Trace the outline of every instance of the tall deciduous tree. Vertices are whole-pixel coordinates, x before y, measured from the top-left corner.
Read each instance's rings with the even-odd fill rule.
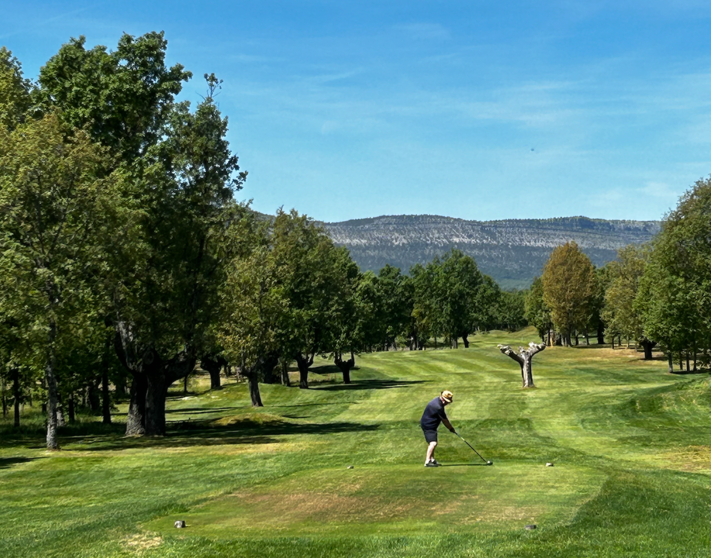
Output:
[[[610,262],[608,266],[610,281],[604,296],[604,306],[601,315],[612,335],[622,335],[629,339],[633,339],[644,348],[645,359],[651,359],[654,343],[644,335],[642,317],[639,309],[635,307],[634,303],[638,293],[640,280],[644,273],[648,257],[648,248],[630,245],[619,250],[617,260]]]
[[[289,303],[272,246],[265,230],[260,229],[259,238],[250,253],[232,259],[222,291],[224,315],[219,325],[218,338],[229,361],[240,364],[241,374],[247,378],[252,406],[263,406],[258,381],[275,367],[282,351],[280,344],[283,334],[281,328],[286,326]]]
[[[293,210],[288,213],[279,210],[273,225],[273,249],[279,276],[284,287],[284,294],[289,303],[285,326],[281,328],[280,345],[288,356],[296,360],[300,375],[300,388],[307,389],[309,370],[317,354],[331,352],[328,342],[340,308],[333,302],[339,295],[339,282],[333,280],[338,257],[333,243],[324,230],[310,219]]]
[[[97,46],[87,50],[85,37],[73,38],[58,51],[39,72],[38,103],[46,109],[60,108],[62,120],[72,128],[88,128],[93,139],[110,148],[123,162],[131,163],[146,154],[149,148],[157,144],[165,131],[164,126],[171,116],[175,97],[192,74],[178,64],[169,68],[165,64],[167,43],[162,32],[151,32],[139,37],[123,34],[115,50],[110,51],[104,46]]]
[[[564,245],[554,249],[544,269],[542,277],[544,301],[551,311],[551,317],[553,322],[562,335],[565,343],[570,346],[571,335],[575,332],[585,328],[590,319],[592,301],[595,294],[596,285],[593,265],[588,257],[580,250],[575,242],[569,242]]]
[[[100,252],[97,247],[105,217],[115,200],[113,181],[105,178],[110,162],[105,152],[82,131],[69,136],[56,115],[50,114],[39,120],[30,120],[10,132],[0,126],[0,267],[2,280],[0,305],[7,317],[20,324],[23,337],[21,345],[28,348],[28,358],[43,369],[48,393],[47,449],[59,449],[57,437],[59,393],[57,382],[57,357],[62,338],[79,336],[84,329],[82,321],[90,318],[95,278],[85,270],[96,267]]]
[[[698,180],[695,185],[682,196],[677,207],[669,214],[663,223],[661,233],[654,239],[649,263],[644,272],[636,302],[644,316],[644,331],[648,337],[660,342],[669,356],[671,369],[672,353],[676,353],[681,361],[686,357],[687,371],[697,366],[697,358],[704,365],[711,364],[711,241],[711,179]]]
[[[233,193],[241,187],[247,174],[238,172],[237,158],[231,153],[226,139],[227,121],[221,115],[210,96],[192,113],[186,103],[176,106],[164,130],[164,140],[149,149],[143,161],[147,165],[126,198],[142,207],[143,216],[139,222],[136,242],[125,244],[131,251],[116,246],[117,257],[114,261],[121,287],[113,295],[118,355],[133,377],[127,432],[133,434],[162,435],[165,431],[165,400],[169,386],[189,374],[204,351],[211,324],[218,314],[218,293],[233,246],[231,242],[232,226],[237,223],[243,210],[233,202]]]

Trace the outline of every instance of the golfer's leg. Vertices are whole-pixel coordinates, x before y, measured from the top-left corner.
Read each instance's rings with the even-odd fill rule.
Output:
[[[437,445],[437,441],[430,443],[427,450],[427,454],[425,463],[427,463],[432,460],[434,456],[434,452]]]

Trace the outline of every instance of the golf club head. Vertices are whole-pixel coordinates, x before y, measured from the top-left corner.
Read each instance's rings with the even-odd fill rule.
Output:
[[[493,462],[492,461],[488,461],[487,460],[486,465],[489,466],[493,465]]]

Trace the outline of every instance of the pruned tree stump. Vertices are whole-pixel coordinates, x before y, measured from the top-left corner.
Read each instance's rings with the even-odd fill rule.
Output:
[[[508,356],[517,362],[521,368],[522,380],[524,388],[530,388],[535,387],[532,375],[532,359],[534,355],[546,348],[546,344],[537,344],[531,341],[527,349],[519,346],[518,351],[514,350],[508,345],[503,345],[499,344],[498,347],[502,353]]]

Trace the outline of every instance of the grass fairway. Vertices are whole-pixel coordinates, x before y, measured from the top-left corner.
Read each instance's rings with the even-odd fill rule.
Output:
[[[349,387],[328,367],[316,368],[312,390],[263,385],[264,409],[251,409],[245,385],[232,383],[213,393],[202,383],[188,396],[170,395],[168,436],[160,439],[124,438],[121,424],[106,426],[86,420],[64,431],[61,453],[46,454],[38,416],[17,434],[6,422],[0,428],[0,557],[42,556],[103,557],[119,556],[232,557],[456,557],[709,556],[711,552],[711,388],[708,375],[675,376],[667,374],[663,361],[645,362],[633,351],[593,347],[547,349],[533,360],[537,389],[522,391],[516,363],[499,353],[496,343],[519,344],[534,340],[532,329],[512,335],[497,333],[476,337],[470,349],[364,354]],[[441,427],[437,458],[447,466],[436,469],[423,468],[425,445],[418,423],[424,405],[444,388],[454,391],[455,401],[447,410],[455,428],[495,465],[487,468],[465,444]],[[172,527],[177,518],[188,522],[185,531]],[[532,532],[523,527],[533,522],[539,527]]]

